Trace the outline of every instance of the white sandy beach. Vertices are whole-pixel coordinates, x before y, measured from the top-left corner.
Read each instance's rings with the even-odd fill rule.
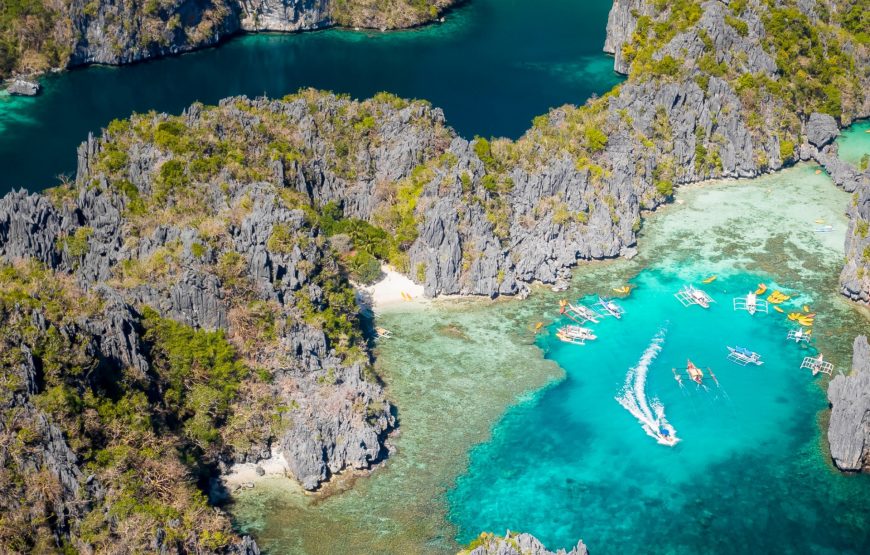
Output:
[[[415,283],[410,279],[396,271],[392,267],[385,265],[381,267],[385,277],[373,285],[359,288],[364,292],[371,296],[372,303],[375,310],[381,309],[393,305],[426,300],[423,286]]]
[[[229,491],[233,491],[240,487],[244,487],[266,477],[270,477],[279,476],[283,477],[289,475],[289,466],[283,455],[279,453],[273,453],[269,459],[263,460],[256,464],[247,463],[233,465],[230,472],[221,476],[221,480],[223,484]],[[257,474],[257,467],[259,466],[264,470],[265,474],[261,476]]]

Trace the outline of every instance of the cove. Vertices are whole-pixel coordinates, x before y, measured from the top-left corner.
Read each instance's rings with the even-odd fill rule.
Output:
[[[444,109],[447,120],[462,136],[520,136],[530,125],[532,118],[557,105],[582,102],[593,93],[602,94],[622,79],[612,71],[612,58],[602,53],[606,22],[611,0],[574,1],[570,0],[473,0],[448,14],[445,22],[413,30],[382,33],[333,30],[295,34],[265,34],[241,36],[219,47],[124,67],[90,67],[45,78],[43,95],[35,98],[0,96],[0,195],[17,186],[36,190],[55,185],[57,175],[75,173],[75,147],[111,120],[150,110],[177,113],[195,101],[213,104],[223,97],[238,95],[280,97],[304,87],[313,87],[364,98],[384,90],[407,98],[423,98]]]
[[[864,316],[836,293],[847,221],[843,213],[850,195],[836,188],[815,165],[803,164],[778,173],[749,180],[725,180],[680,188],[676,201],[645,219],[637,258],[579,265],[570,290],[561,294],[539,287],[526,301],[442,300],[420,307],[409,305],[385,312],[378,321],[395,335],[377,348],[377,367],[399,412],[400,434],[392,440],[396,449],[384,466],[327,496],[305,495],[286,480],[265,481],[239,495],[230,509],[238,526],[271,553],[330,553],[343,550],[365,553],[452,553],[483,530],[504,533],[505,528],[539,534],[552,550],[583,539],[595,553],[723,551],[725,540],[735,540],[733,552],[806,552],[799,543],[833,552],[855,552],[867,543],[868,477],[840,475],[830,467],[819,420],[826,406],[822,381],[795,367],[804,351],[784,343],[785,317],[752,318],[731,312],[730,299],[763,280],[793,290],[817,312],[816,346],[841,369],[849,364],[853,337],[870,329]],[[625,322],[604,322],[596,352],[559,344],[533,333],[536,322],[555,323],[559,299],[609,292],[630,279],[640,286],[628,301]],[[661,396],[668,416],[683,441],[674,451],[654,443],[615,400],[628,370],[663,325],[668,327],[665,347],[650,378],[649,393]],[[731,400],[718,391],[708,396],[675,385],[669,365],[684,364],[686,355],[700,365],[713,367]],[[709,287],[720,303],[707,314],[682,308],[670,294],[681,284],[715,274],[721,276]],[[724,366],[725,342],[765,349],[765,365],[757,369]],[[814,234],[815,219],[824,219],[834,227],[833,233]],[[781,528],[780,536],[758,538]]]
[[[608,320],[592,326],[600,338],[581,347],[562,343],[551,332],[566,321],[556,319],[537,343],[565,371],[565,378],[511,409],[493,429],[492,440],[473,449],[468,468],[448,494],[450,521],[459,529],[458,543],[470,541],[481,531],[521,530],[533,534],[553,548],[571,546],[580,537],[597,553],[835,553],[866,553],[870,546],[868,476],[846,476],[833,470],[820,424],[826,408],[824,381],[798,368],[803,357],[817,352],[784,340],[791,323],[776,311],[752,316],[732,309],[732,299],[755,289],[761,281],[795,296],[783,306],[788,313],[808,303],[818,314],[815,345],[840,368],[849,371],[851,338],[869,329],[866,318],[835,295],[845,223],[838,206],[848,198],[809,166],[804,165],[746,182],[722,182],[685,188],[677,197],[687,205],[668,207],[670,214],[652,218],[640,244],[644,259],[628,273],[637,289],[620,304],[628,311],[622,321]],[[660,445],[642,431],[639,421],[617,402],[629,373],[657,334],[664,334],[662,349],[647,367],[646,397],[659,399],[681,442],[673,448]],[[685,283],[696,283],[716,300],[709,310],[682,306],[672,295]],[[606,291],[614,281],[601,271],[581,277],[573,297]],[[764,365],[740,367],[726,360],[727,346],[744,346],[763,355]],[[703,389],[688,381],[684,369],[689,358],[707,373]],[[834,225],[836,237],[812,232],[814,219],[824,219]],[[708,286],[699,283],[711,273],[720,276]],[[682,373],[683,388],[674,380],[673,368]],[[721,386],[711,381],[706,367],[711,367]]]

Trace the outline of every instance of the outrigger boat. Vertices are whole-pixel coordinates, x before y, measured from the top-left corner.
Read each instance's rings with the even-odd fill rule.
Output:
[[[816,357],[805,357],[800,367],[802,369],[806,368],[812,371],[813,376],[815,376],[819,373],[823,373],[830,376],[833,372],[833,364],[829,362],[825,362],[821,353]]]
[[[685,307],[693,305],[698,305],[705,309],[709,307],[713,300],[707,293],[690,285],[686,285],[679,292],[674,295],[681,303]]]
[[[795,341],[797,343],[809,343],[812,334],[811,330],[805,330],[802,328],[795,330],[790,330],[787,335],[787,340]]]
[[[599,307],[599,314],[602,316],[612,316],[620,320],[625,311],[624,309],[613,301],[605,298],[599,297],[599,302],[595,305]]]
[[[756,293],[750,292],[744,297],[737,297],[733,299],[733,306],[734,310],[746,310],[751,316],[758,312],[768,313],[769,305],[767,301],[758,299]]]
[[[589,321],[594,323],[598,323],[599,314],[587,307],[581,304],[575,305],[564,300],[560,301],[560,314],[566,315],[579,324],[583,324]]]
[[[572,325],[568,325],[559,329],[556,333],[558,339],[564,342],[579,345],[585,345],[586,340],[593,340],[597,339],[592,330],[578,326]]]
[[[703,385],[703,372],[695,365],[689,360],[687,360],[687,365],[686,370],[691,380],[699,385]]]
[[[758,353],[749,350],[738,346],[734,347],[728,346],[729,354],[727,359],[735,363],[744,366],[751,363],[759,366],[763,364],[761,357]]]

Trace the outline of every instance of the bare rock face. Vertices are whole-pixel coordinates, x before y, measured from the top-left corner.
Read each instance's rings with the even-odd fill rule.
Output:
[[[41,90],[41,86],[39,83],[22,79],[15,79],[7,86],[7,92],[12,95],[27,96],[37,96]]]
[[[607,25],[607,33],[603,51],[614,55],[614,70],[624,75],[629,73],[630,66],[624,56],[622,49],[624,44],[631,42],[631,38],[637,23],[636,13],[640,14],[644,8],[648,9],[647,4],[642,0],[614,0],[613,5],[609,13]]]
[[[814,146],[820,149],[835,139],[839,134],[839,128],[835,119],[828,114],[812,113],[810,116],[806,125],[806,133],[808,142]]]
[[[859,336],[854,340],[852,372],[849,376],[837,375],[828,385],[828,398],[832,409],[828,432],[828,439],[834,463],[840,470],[858,472],[870,470],[870,346],[865,336]]]
[[[472,550],[464,552],[468,555],[588,555],[588,551],[583,541],[578,541],[577,545],[569,551],[561,549],[554,552],[549,550],[536,538],[528,533],[512,534],[509,530],[504,537],[500,537],[487,534],[482,534],[476,542],[480,544]]]
[[[296,31],[316,29],[330,25],[330,0],[239,0],[239,5],[241,9],[241,28],[248,31]]]

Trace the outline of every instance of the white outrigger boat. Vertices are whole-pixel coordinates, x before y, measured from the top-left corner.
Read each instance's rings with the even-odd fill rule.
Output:
[[[821,372],[828,375],[832,375],[834,368],[832,363],[824,361],[823,355],[821,353],[815,357],[805,357],[800,367],[802,369],[806,368],[811,370],[814,377]]]
[[[759,354],[738,346],[734,347],[726,347],[729,351],[728,360],[740,365],[745,366],[749,364],[754,364],[758,366],[762,365],[763,363]]]
[[[612,316],[620,320],[625,311],[623,308],[613,301],[605,298],[599,297],[599,302],[595,305],[600,308],[598,312],[602,316]]]
[[[787,340],[794,341],[797,343],[809,343],[811,338],[811,331],[807,331],[802,328],[798,328],[797,330],[790,330],[787,335]]]
[[[557,330],[556,335],[558,339],[564,342],[579,345],[585,345],[586,340],[593,340],[597,339],[592,330],[579,326],[571,325],[567,325]]]
[[[583,324],[589,321],[598,324],[600,315],[591,309],[581,304],[575,305],[564,300],[560,302],[560,314],[564,314],[579,324]]]
[[[769,310],[769,305],[767,301],[762,299],[758,300],[756,292],[750,292],[744,297],[737,297],[733,299],[733,306],[734,310],[746,310],[750,315],[754,315],[757,312],[762,312],[767,314]]]
[[[703,308],[709,308],[710,304],[715,301],[705,292],[690,285],[686,285],[678,292],[673,295],[686,307],[693,305],[697,305]]]

